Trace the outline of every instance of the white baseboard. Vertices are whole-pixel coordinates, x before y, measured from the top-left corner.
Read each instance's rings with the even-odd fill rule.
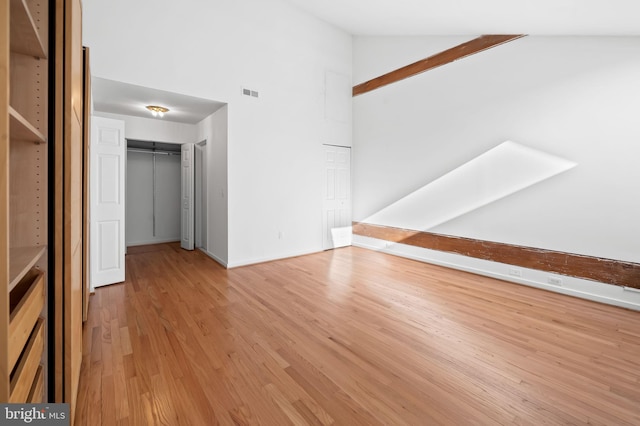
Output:
[[[160,244],[164,243],[175,242],[179,242],[181,238],[177,237],[179,238],[162,238],[150,240],[142,241],[126,242],[126,246],[128,247],[144,245]]]
[[[242,261],[229,262],[227,268],[233,268],[250,265],[262,263],[289,258],[307,255],[317,253],[323,250],[315,249],[313,250],[304,251],[292,253],[286,253],[278,256],[258,258],[241,260]]]
[[[542,289],[621,307],[640,311],[640,293],[634,289],[566,276],[479,259],[402,244],[362,236],[353,235],[353,245],[359,247],[383,252],[424,262],[452,268]],[[550,279],[554,281],[561,280],[561,285],[548,283]],[[518,272],[521,276],[513,276],[510,272]]]

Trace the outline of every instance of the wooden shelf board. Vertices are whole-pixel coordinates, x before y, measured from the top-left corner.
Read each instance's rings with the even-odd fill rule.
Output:
[[[10,9],[11,16],[10,20],[11,24],[11,47],[11,51],[40,58],[46,58],[46,50],[34,22],[25,0],[11,0]]]
[[[10,259],[9,271],[10,279],[8,292],[10,292],[20,281],[26,274],[37,262],[45,252],[47,246],[34,246],[30,247],[10,248]]]
[[[10,138],[13,140],[21,140],[40,143],[45,143],[46,139],[44,135],[19,113],[9,105],[10,125]]]

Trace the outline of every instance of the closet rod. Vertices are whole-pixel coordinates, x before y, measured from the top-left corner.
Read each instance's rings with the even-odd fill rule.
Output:
[[[127,151],[142,153],[149,154],[153,154],[174,155],[181,155],[181,153],[179,152],[160,151],[154,150],[148,150],[131,148],[127,148]]]

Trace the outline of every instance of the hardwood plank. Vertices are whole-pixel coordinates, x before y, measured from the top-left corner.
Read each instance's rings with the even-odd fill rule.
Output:
[[[176,411],[177,407],[172,402],[176,394],[171,392],[168,383],[171,380],[168,375],[165,382],[165,376],[159,374],[152,377],[152,391],[150,394],[154,415],[154,424],[173,425],[177,423],[177,415]]]
[[[615,285],[640,289],[640,264],[631,262],[575,254],[489,241],[458,237],[370,224],[354,222],[353,227],[353,234],[440,251],[441,251],[533,269]]]
[[[113,375],[106,375],[102,374],[102,387],[100,391],[101,399],[100,415],[102,424],[116,424],[116,416],[114,380]],[[97,410],[99,406],[89,407],[89,410]]]
[[[360,84],[353,87],[353,96],[357,96],[376,89],[410,77],[483,51],[525,36],[521,34],[519,35],[484,35],[464,43],[390,72]]]
[[[79,405],[75,424],[338,424],[361,425],[394,424],[572,424],[581,423],[631,425],[640,423],[640,320],[639,313],[354,247],[257,265],[226,270],[200,252],[185,252],[173,243],[145,249],[127,256],[127,280],[122,284],[97,289],[89,311],[85,338],[93,341],[84,345],[80,390],[100,408],[98,414]],[[124,323],[118,313],[125,310]]]
[[[88,416],[88,411],[87,413],[89,403],[87,399],[88,394],[89,380],[84,380],[80,382],[79,391],[76,410],[76,416],[78,416],[86,419]],[[82,370],[87,372],[86,378],[89,376],[90,366],[86,366],[89,361],[89,355],[83,355],[81,367]]]
[[[301,415],[276,386],[270,383],[264,388],[273,400],[280,408],[286,415],[293,424],[298,425],[302,425],[309,424],[302,415]]]
[[[91,364],[91,374],[87,379],[88,382],[86,400],[86,406],[84,411],[76,410],[76,416],[85,415],[83,424],[92,425],[109,424],[102,421],[102,404],[109,404],[109,402],[102,399],[112,397],[112,394],[105,394],[102,383],[104,379],[99,365]]]

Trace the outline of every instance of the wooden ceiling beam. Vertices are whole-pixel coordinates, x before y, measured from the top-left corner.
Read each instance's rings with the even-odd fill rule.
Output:
[[[352,93],[354,97],[379,88],[416,75],[435,68],[500,45],[520,38],[526,35],[518,34],[520,35],[484,35],[441,52],[380,76],[355,86]]]

